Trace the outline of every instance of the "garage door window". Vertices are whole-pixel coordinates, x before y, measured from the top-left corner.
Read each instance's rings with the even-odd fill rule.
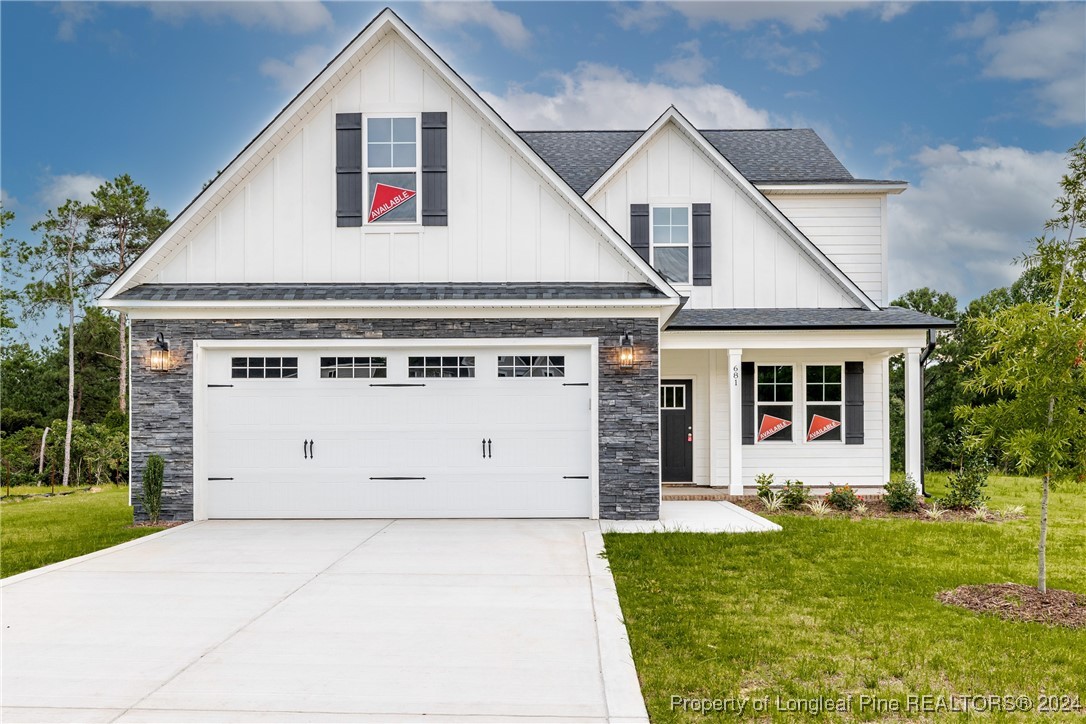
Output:
[[[320,364],[320,378],[387,378],[387,358],[383,357],[321,357]]]
[[[231,361],[231,377],[237,379],[265,379],[298,378],[298,357],[233,357]]]
[[[408,378],[475,378],[475,356],[419,356],[408,358]]]
[[[564,377],[565,356],[498,356],[498,377],[502,378],[511,377]]]

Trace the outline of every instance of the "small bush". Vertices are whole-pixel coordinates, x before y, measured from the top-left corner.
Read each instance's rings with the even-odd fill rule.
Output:
[[[142,503],[151,523],[157,523],[160,516],[163,484],[164,462],[162,457],[153,454],[148,457],[143,475],[142,486]]]
[[[855,514],[862,516],[866,515],[869,511],[869,506],[865,503],[861,501],[857,503],[853,510]]]
[[[831,484],[830,491],[825,497],[827,503],[838,510],[847,511],[853,510],[860,503],[860,499],[851,488],[847,485],[839,487]]]
[[[774,480],[774,475],[771,473],[762,473],[755,476],[755,481],[757,489],[757,497],[765,501],[772,494],[772,487]]]
[[[823,500],[814,500],[816,501],[809,502],[805,505],[816,517],[821,518],[828,514],[832,508]]]
[[[978,521],[985,521],[989,519],[990,514],[986,506],[982,505],[972,510],[972,514],[973,518]]]
[[[935,520],[941,519],[949,511],[940,505],[938,501],[934,501],[930,507],[924,510],[924,514],[929,518]]]
[[[809,490],[801,480],[787,480],[783,488],[780,492],[783,508],[790,510],[796,510],[802,508],[809,502],[811,495]]]
[[[890,481],[885,486],[885,495],[884,499],[890,511],[897,512],[916,512],[919,508],[918,496],[919,492],[917,486],[910,476],[906,476],[902,481]]]
[[[766,496],[761,499],[765,509],[769,512],[779,512],[783,506],[783,497],[781,494],[773,492],[768,492]]]
[[[987,486],[988,468],[983,462],[976,461],[965,464],[961,470],[950,475],[947,484],[947,493],[939,499],[940,504],[948,509],[961,510],[974,509],[984,505],[990,499],[984,492]]]

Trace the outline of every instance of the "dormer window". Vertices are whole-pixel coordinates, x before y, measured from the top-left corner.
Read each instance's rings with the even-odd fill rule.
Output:
[[[367,199],[366,221],[370,224],[401,223],[418,223],[419,129],[417,116],[367,116],[365,126],[365,164]]]
[[[654,206],[651,211],[651,265],[668,281],[675,284],[690,284],[692,279],[691,259],[690,206]]]

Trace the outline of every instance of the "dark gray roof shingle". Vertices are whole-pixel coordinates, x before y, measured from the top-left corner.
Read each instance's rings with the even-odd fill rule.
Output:
[[[142,284],[116,295],[118,300],[219,302],[224,301],[362,301],[523,300],[607,300],[664,298],[664,294],[650,285],[633,283],[549,283],[545,284],[450,283],[446,284]]]
[[[684,309],[678,312],[668,326],[669,330],[822,329],[927,328],[947,328],[955,326],[953,322],[904,308],[891,306],[877,310],[838,308],[704,309]]]
[[[708,141],[752,183],[808,183],[817,182],[850,183],[858,182],[812,129],[768,129],[764,130],[709,130],[701,131]],[[577,193],[583,195],[600,176],[642,135],[642,131],[590,131],[529,131],[518,133]]]

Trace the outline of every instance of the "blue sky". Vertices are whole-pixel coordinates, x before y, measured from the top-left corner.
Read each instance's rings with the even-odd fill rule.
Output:
[[[1048,215],[1066,150],[1083,134],[1086,123],[1086,4],[944,3],[458,3],[393,3],[396,10],[517,128],[644,128],[672,101],[700,127],[814,127],[856,176],[908,180],[912,188],[891,202],[891,293],[926,284],[955,293],[964,302],[1015,277],[1010,260],[1025,249]],[[0,185],[6,207],[18,213],[12,236],[30,237],[29,224],[67,196],[85,197],[101,180],[128,171],[173,215],[179,211],[331,57],[384,6],[366,3],[2,2]]]

